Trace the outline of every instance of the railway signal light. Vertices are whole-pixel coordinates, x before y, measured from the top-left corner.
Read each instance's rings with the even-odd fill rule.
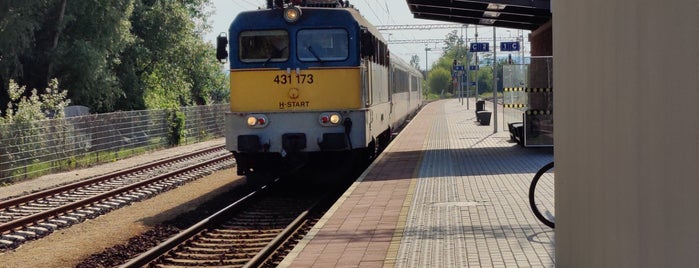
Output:
[[[225,63],[228,56],[227,48],[228,44],[226,33],[221,33],[217,38],[217,44],[216,57],[221,63]]]

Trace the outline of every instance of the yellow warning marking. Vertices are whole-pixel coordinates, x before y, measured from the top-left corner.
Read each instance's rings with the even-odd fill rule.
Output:
[[[525,104],[504,104],[504,107],[507,108],[524,108],[525,106]]]

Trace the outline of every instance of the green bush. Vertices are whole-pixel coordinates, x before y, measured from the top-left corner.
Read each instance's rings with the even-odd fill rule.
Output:
[[[185,122],[185,114],[178,109],[170,109],[168,112],[168,145],[172,146],[176,146],[182,143],[186,135]]]

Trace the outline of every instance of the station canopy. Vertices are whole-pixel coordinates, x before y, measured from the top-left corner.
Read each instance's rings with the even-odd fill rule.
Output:
[[[534,30],[551,19],[551,0],[406,0],[410,10],[413,14],[415,18],[440,21],[489,26],[529,30]]]

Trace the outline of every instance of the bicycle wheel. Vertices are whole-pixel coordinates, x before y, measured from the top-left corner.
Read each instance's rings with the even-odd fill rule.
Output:
[[[531,183],[529,190],[529,200],[530,206],[537,219],[551,228],[555,228],[554,217],[554,162],[550,162],[541,168],[535,175]],[[539,188],[537,191],[537,185]]]

